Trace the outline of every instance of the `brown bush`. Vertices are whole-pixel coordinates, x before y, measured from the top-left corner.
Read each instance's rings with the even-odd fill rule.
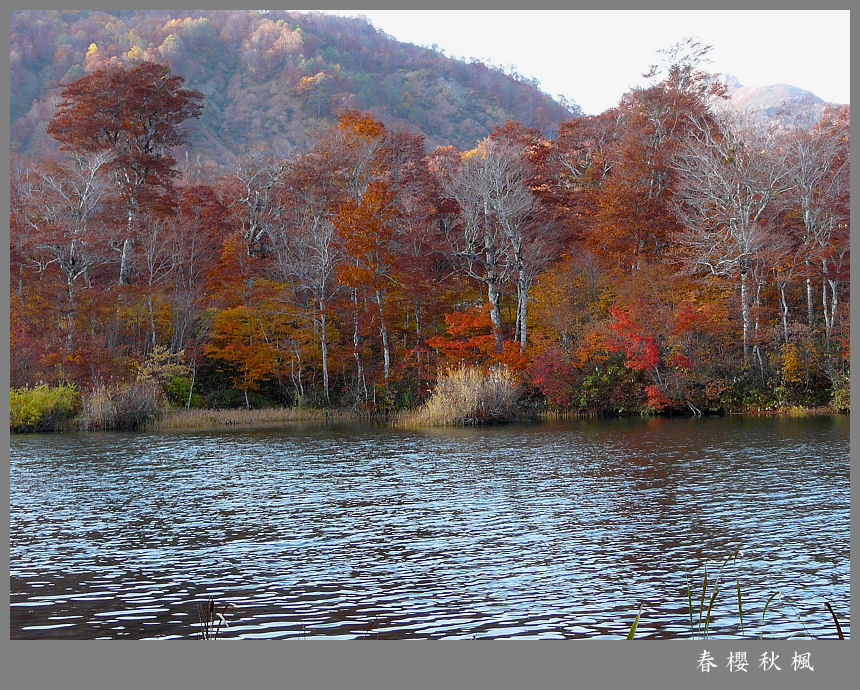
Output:
[[[139,430],[160,417],[163,407],[161,392],[159,386],[154,382],[125,384],[116,386],[99,385],[84,396],[81,415],[78,419],[78,425],[84,430]]]
[[[400,421],[405,426],[457,426],[509,422],[516,418],[518,404],[523,390],[521,382],[508,368],[501,366],[486,370],[469,366],[462,367],[440,374],[432,394],[425,404],[417,410],[403,416]]]

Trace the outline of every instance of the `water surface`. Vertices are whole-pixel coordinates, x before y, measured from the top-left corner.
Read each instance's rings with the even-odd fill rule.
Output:
[[[736,580],[742,585],[745,635],[836,637],[836,630],[823,602],[829,601],[849,635],[849,426],[847,418],[782,419],[712,418],[585,420],[543,425],[417,432],[354,426],[296,426],[275,430],[192,433],[13,435],[10,462],[10,541],[11,637],[16,638],[193,638],[199,627],[198,605],[209,597],[232,604],[220,638],[616,638],[626,636],[640,603],[644,603],[637,638],[691,637],[687,585],[700,595],[705,566],[712,583],[726,556],[741,548],[741,555],[723,568],[710,635],[738,637]],[[765,602],[776,591],[778,595],[761,618]]]

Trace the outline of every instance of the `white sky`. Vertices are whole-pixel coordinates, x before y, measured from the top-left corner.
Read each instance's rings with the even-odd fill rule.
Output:
[[[338,13],[366,15],[373,25],[397,39],[425,46],[436,45],[451,57],[476,58],[498,66],[513,65],[518,73],[537,80],[543,91],[555,97],[561,94],[579,104],[586,114],[596,114],[616,105],[626,89],[645,82],[641,75],[662,57],[657,53],[691,35],[714,47],[707,71],[734,74],[745,87],[787,83],[813,92],[825,101],[847,104],[850,100],[849,58],[850,52],[849,11],[585,11],[512,10],[508,11],[457,11],[392,10]]]

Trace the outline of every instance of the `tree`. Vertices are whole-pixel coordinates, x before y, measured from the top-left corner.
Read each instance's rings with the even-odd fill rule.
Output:
[[[187,119],[200,117],[203,94],[182,88],[183,78],[171,73],[167,66],[149,62],[143,62],[128,67],[118,64],[111,64],[66,85],[61,92],[63,98],[47,127],[47,132],[61,143],[63,149],[76,153],[107,152],[111,154],[109,168],[125,203],[126,228],[118,248],[121,254],[119,282],[126,285],[131,279],[131,253],[135,238],[135,220],[141,208],[171,189],[172,179],[176,176],[175,161],[170,152],[170,148],[185,142],[185,134],[180,125]]]
[[[511,144],[487,140],[476,149],[464,155],[460,166],[446,187],[446,194],[458,204],[460,211],[458,223],[447,230],[452,254],[469,276],[485,284],[494,331],[496,351],[502,353],[503,338],[500,303],[503,286],[512,275],[517,275],[518,301],[518,315],[525,315],[525,302],[534,273],[530,268],[529,259],[537,259],[539,255],[529,256],[529,225],[533,222],[537,206],[537,200],[528,185],[528,168],[519,150]]]
[[[289,159],[275,157],[271,153],[255,150],[240,159],[235,166],[225,204],[230,207],[242,232],[243,241],[253,248],[261,249],[281,224],[284,209],[281,203],[279,189],[283,184],[283,178],[289,165]]]
[[[806,268],[807,318],[810,326],[814,324],[813,286],[813,265],[819,265],[822,279],[822,297],[825,331],[828,339],[838,313],[838,287],[848,246],[849,202],[848,198],[849,166],[849,114],[847,107],[836,111],[828,110],[821,122],[810,128],[798,123],[788,129],[779,139],[785,151],[791,184],[782,206],[799,217],[802,230],[801,251]],[[830,290],[830,300],[828,304],[828,286]]]
[[[393,248],[393,237],[395,229],[392,220],[392,207],[393,195],[385,181],[375,181],[370,183],[360,201],[348,198],[340,205],[337,215],[331,220],[342,235],[344,251],[351,261],[340,265],[338,272],[339,280],[352,289],[369,295],[376,304],[379,330],[383,351],[383,368],[385,384],[389,382],[391,366],[391,346],[389,334],[390,329],[387,308],[390,285],[396,281],[395,272],[396,257]]]
[[[249,391],[257,390],[264,381],[277,377],[280,386],[280,355],[293,347],[289,334],[289,319],[279,307],[275,298],[281,286],[261,277],[260,257],[250,255],[240,235],[236,233],[225,237],[218,267],[209,280],[213,299],[221,308],[214,312],[209,342],[204,348],[204,353],[213,359],[222,361],[231,367],[233,384],[244,393],[246,408],[250,408]]]
[[[293,283],[292,293],[304,301],[305,310],[310,313],[319,343],[323,378],[323,391],[326,402],[330,402],[329,352],[330,342],[330,303],[336,296],[340,286],[334,278],[343,258],[342,249],[336,241],[333,221],[338,195],[337,172],[329,168],[326,157],[315,151],[297,158],[286,172],[283,203],[284,220],[272,234],[273,254],[282,281]]]
[[[518,167],[515,158],[511,165],[511,186],[526,189],[523,208],[517,208],[512,196],[507,200],[497,199],[494,203],[498,217],[505,228],[512,260],[516,270],[517,304],[514,339],[519,341],[520,353],[524,355],[526,348],[529,298],[531,286],[540,272],[556,258],[562,245],[562,218],[558,200],[551,188],[551,172],[548,161],[552,148],[551,144],[542,137],[538,129],[525,127],[519,123],[509,122],[491,132],[489,140],[507,147],[521,161]]]
[[[586,139],[579,166],[568,165],[568,170],[579,175],[588,185],[591,212],[582,232],[587,245],[602,255],[607,266],[631,272],[641,269],[645,262],[665,262],[667,249],[678,226],[671,207],[675,172],[671,164],[672,157],[694,122],[708,123],[709,104],[724,93],[725,86],[701,69],[711,48],[688,38],[664,51],[664,62],[653,66],[644,76],[653,83],[626,93],[616,109],[601,121],[607,131]]]
[[[31,261],[41,274],[52,265],[58,267],[65,279],[66,339],[69,346],[73,340],[77,315],[77,297],[81,282],[91,284],[93,269],[107,262],[104,247],[104,225],[102,216],[109,187],[103,172],[110,159],[108,152],[80,153],[67,160],[47,160],[29,170],[16,172],[12,177],[12,212],[16,219],[13,241],[20,253]]]
[[[767,213],[775,199],[790,185],[788,170],[771,137],[759,128],[741,126],[725,115],[716,121],[716,126],[698,119],[672,162],[678,178],[678,189],[675,196],[675,211],[684,228],[675,235],[681,256],[692,271],[703,270],[713,275],[738,279],[740,291],[744,362],[748,363],[753,333],[749,278],[759,269],[767,235]],[[760,359],[758,344],[754,349]]]
[[[316,150],[325,157],[332,169],[337,171],[339,191],[336,204],[347,203],[343,208],[348,210],[360,207],[371,182],[378,181],[384,168],[383,155],[385,128],[383,124],[371,115],[361,113],[355,110],[346,110],[339,116],[337,125],[329,130],[317,145]],[[353,354],[356,364],[356,382],[363,389],[365,400],[369,397],[361,354],[362,319],[360,305],[361,290],[355,285],[350,285],[353,328]],[[360,268],[360,257],[345,256],[343,264],[350,263],[353,267]],[[342,265],[339,270],[345,270]]]

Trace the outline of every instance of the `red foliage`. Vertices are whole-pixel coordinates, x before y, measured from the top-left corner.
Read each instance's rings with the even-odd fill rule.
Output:
[[[568,354],[560,348],[556,347],[543,353],[534,359],[528,368],[529,377],[545,397],[549,404],[562,408],[568,408],[574,400],[577,392],[580,379],[580,372],[573,364]]]
[[[475,306],[464,312],[452,312],[444,315],[448,336],[438,336],[427,339],[428,345],[437,349],[444,360],[449,363],[454,364],[465,362],[476,364],[488,364],[493,355],[494,349],[493,325],[490,316],[491,305],[488,303],[480,307]]]
[[[662,410],[668,405],[672,404],[673,400],[666,395],[661,386],[657,385],[646,385],[645,389],[647,396],[648,405],[655,410]]]
[[[629,368],[639,371],[643,371],[657,366],[660,361],[660,350],[654,337],[643,333],[641,327],[633,321],[630,314],[626,310],[613,306],[609,311],[615,320],[608,326],[615,336],[609,343],[609,350],[614,351],[624,351],[626,358],[626,364]]]

